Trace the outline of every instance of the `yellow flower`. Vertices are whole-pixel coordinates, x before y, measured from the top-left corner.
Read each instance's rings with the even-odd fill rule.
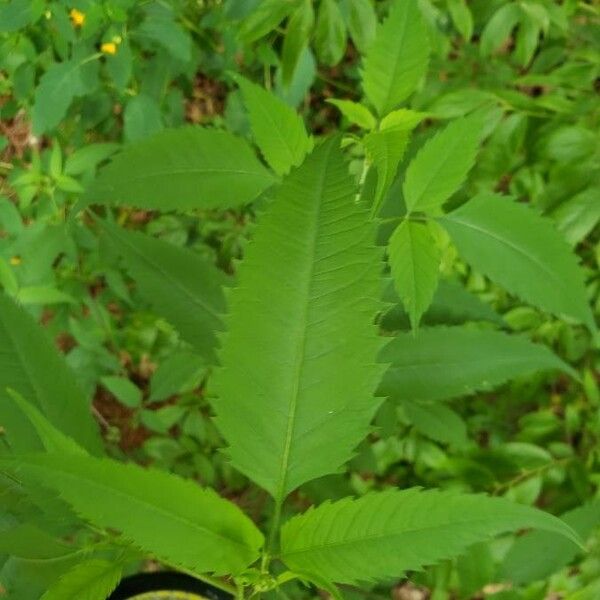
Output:
[[[9,261],[12,266],[18,266],[22,263],[22,259],[20,256],[16,255],[10,258]]]
[[[84,24],[85,18],[85,14],[74,8],[70,10],[70,16],[72,23],[75,27],[80,27]]]
[[[113,42],[104,42],[106,43],[102,43],[100,48],[103,53],[112,55],[116,54],[117,50],[117,45]]]

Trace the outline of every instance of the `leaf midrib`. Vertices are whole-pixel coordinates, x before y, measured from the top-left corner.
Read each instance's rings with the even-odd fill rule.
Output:
[[[275,499],[276,503],[281,504],[286,494],[286,486],[289,473],[288,470],[294,431],[296,424],[296,415],[298,408],[299,385],[302,371],[304,369],[305,361],[308,321],[308,315],[311,296],[310,291],[313,285],[316,260],[316,250],[320,225],[320,221],[318,217],[322,207],[326,176],[328,169],[324,165],[315,193],[319,199],[315,204],[313,233],[310,243],[307,271],[305,281],[304,305],[302,311],[302,325],[300,338],[297,343],[295,356],[302,359],[296,361],[296,368],[294,376],[294,388],[290,402],[284,446],[278,478],[279,482],[276,488]],[[330,142],[329,150],[323,162],[327,166],[334,145]]]

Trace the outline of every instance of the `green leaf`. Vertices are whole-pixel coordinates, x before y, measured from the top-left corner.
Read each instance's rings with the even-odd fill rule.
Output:
[[[122,569],[121,564],[101,559],[92,559],[80,563],[68,571],[57,580],[48,591],[44,593],[40,600],[105,600],[116,587],[120,580]]]
[[[75,377],[44,332],[30,315],[5,296],[0,293],[0,419],[12,448],[16,451],[29,451],[40,447],[38,438],[29,421],[6,396],[8,387],[17,392],[41,411],[53,425],[91,452],[101,453],[102,443],[97,426],[92,417],[89,401],[76,383]]]
[[[72,154],[67,157],[65,165],[64,174],[72,176],[80,175],[95,168],[100,163],[108,158],[118,150],[120,149],[120,145],[113,143],[96,143],[84,146],[75,150]]]
[[[315,46],[320,62],[329,66],[333,66],[340,62],[345,52],[347,39],[345,23],[338,6],[335,0],[321,0],[319,7],[315,32]]]
[[[8,554],[16,557],[34,560],[50,559],[65,556],[73,551],[73,547],[66,544],[36,526],[29,523],[14,523],[10,526],[0,528],[0,552],[3,554]]]
[[[571,562],[581,551],[577,544],[554,533],[542,531],[535,531],[519,537],[509,549],[500,568],[503,576],[516,584],[527,584],[538,580],[547,579],[551,575]],[[578,533],[585,541],[600,524],[600,502],[596,500],[588,503],[561,515],[561,519]]]
[[[441,130],[422,147],[408,167],[403,187],[404,198],[409,212],[420,211],[428,212],[435,211],[459,189],[473,165],[479,146],[482,125],[478,115],[454,120]]]
[[[425,403],[409,401],[404,401],[402,406],[408,418],[418,431],[434,440],[444,443],[448,443],[453,445],[458,448],[463,447],[467,441],[467,431],[465,422],[458,414],[443,403]]]
[[[597,201],[600,196],[600,186],[588,188],[560,205],[552,214],[553,219],[556,221],[558,230],[563,234],[569,244],[574,245],[583,240],[594,228],[600,220],[600,202]]]
[[[413,330],[417,328],[422,316],[431,304],[439,280],[440,254],[428,223],[424,223],[405,220],[396,229],[390,238],[388,251],[392,277],[397,291],[410,318]]]
[[[516,26],[521,18],[521,11],[518,3],[510,3],[502,6],[497,10],[485,26],[482,33],[479,46],[482,57],[488,56],[500,48]]]
[[[26,483],[30,480],[57,492],[83,518],[99,527],[115,529],[136,546],[162,560],[199,573],[236,574],[256,560],[264,538],[255,526],[236,505],[219,497],[213,490],[200,488],[196,483],[159,470],[143,468],[134,464],[125,464],[107,459],[98,459],[89,457],[45,454],[0,459],[1,470],[11,472]]]
[[[372,114],[367,107],[359,103],[347,100],[339,99],[329,99],[326,101],[337,107],[345,118],[351,122],[365,129],[374,129],[377,124],[375,117]]]
[[[160,363],[157,369],[152,376],[150,382],[150,401],[160,401],[165,400],[174,395],[198,387],[206,370],[205,361],[197,355],[191,352],[183,351],[179,351],[170,354],[164,361]]]
[[[294,170],[284,181],[267,213],[260,220],[239,272],[239,286],[231,293],[229,318],[220,360],[225,367],[215,374],[217,424],[230,446],[228,451],[233,465],[280,500],[304,482],[338,470],[349,458],[368,428],[371,419],[380,402],[371,396],[382,371],[374,360],[381,343],[372,322],[378,307],[380,251],[374,247],[375,229],[364,208],[354,203],[355,189],[335,137],[319,146],[298,169]]]
[[[195,127],[187,127],[179,129],[166,130],[147,139],[132,144],[116,155],[108,166],[101,170],[99,176],[87,193],[87,200],[115,205],[132,205],[140,208],[170,210],[225,208],[243,205],[253,200],[274,182],[272,175],[261,165],[250,148],[243,140],[225,132]]]
[[[427,70],[430,47],[427,28],[418,6],[416,0],[394,0],[388,18],[378,27],[375,39],[369,47],[366,56],[362,75],[365,94],[381,117],[393,110],[414,91]]]
[[[528,207],[494,194],[481,194],[456,210],[442,217],[440,221],[450,234],[460,253],[473,267],[524,300],[552,313],[569,316],[587,325],[593,332],[596,328],[593,316],[587,301],[583,274],[577,263],[577,259],[565,241],[553,226],[552,222],[540,216]]]
[[[44,449],[48,452],[74,454],[87,454],[71,437],[64,434],[58,429],[33,405],[25,400],[21,395],[14,391],[9,389],[7,393],[9,397],[34,428],[41,442]]]
[[[192,48],[192,41],[186,30],[177,22],[171,6],[157,2],[150,5],[147,9],[147,16],[140,26],[136,30],[136,35],[154,40],[176,59],[184,63],[190,61]]]
[[[454,24],[459,33],[460,33],[466,42],[470,41],[473,31],[473,18],[470,10],[467,4],[466,0],[447,0],[448,8]]]
[[[380,386],[379,393],[395,399],[414,401],[434,401],[467,395],[479,391],[490,390],[512,378],[532,373],[539,370],[556,369],[576,377],[576,373],[544,346],[532,343],[524,338],[495,331],[475,330],[458,327],[422,329],[416,335],[401,332],[382,351],[380,361],[391,364]]]
[[[35,93],[32,111],[33,131],[39,135],[55,128],[65,116],[74,98],[82,92],[82,84],[79,64],[75,62],[64,62],[51,65],[42,76]]]
[[[347,25],[350,36],[354,44],[361,54],[365,53],[375,38],[377,23],[377,16],[374,8],[370,0],[346,0],[347,10]]]
[[[315,18],[312,0],[304,0],[289,19],[285,36],[283,41],[282,54],[282,77],[284,86],[289,86],[292,81],[295,72],[303,52],[306,50],[311,36]]]
[[[297,2],[286,0],[262,0],[253,11],[242,23],[240,29],[240,36],[246,43],[250,43],[259,39],[274,30],[283,20],[287,16],[293,11],[297,4]]]
[[[577,542],[577,536],[568,526],[552,515],[498,498],[449,492],[409,490],[372,493],[355,500],[349,498],[333,503],[326,503],[288,521],[282,528],[281,559],[289,568],[315,574],[330,581],[349,584],[374,581],[401,576],[406,570],[419,570],[423,567],[460,554],[470,545],[504,532],[533,527],[558,533]]]
[[[174,325],[184,340],[188,341],[205,359],[215,362],[216,332],[222,329],[221,315],[225,310],[225,300],[223,288],[228,283],[226,276],[206,259],[195,252],[143,234],[122,229],[104,221],[99,221],[110,242],[111,247],[121,256],[128,271],[137,284],[139,292],[156,313],[164,317]]]
[[[106,376],[101,378],[101,383],[109,392],[115,396],[120,403],[129,408],[135,408],[141,405],[142,401],[142,392],[136,385],[127,378],[115,376]]]
[[[44,2],[39,0],[10,0],[6,3],[0,5],[0,33],[4,33],[15,32],[36,21],[41,15],[44,9]]]
[[[236,80],[242,91],[249,116],[253,134],[257,144],[266,160],[276,173],[280,175],[287,173],[292,166],[298,166],[303,160],[305,156],[312,148],[313,143],[306,131],[303,121],[294,109],[269,92],[238,75]]]
[[[137,141],[159,133],[163,128],[163,122],[160,107],[154,98],[142,93],[132,98],[127,102],[123,116],[124,124],[124,138],[129,142]]]
[[[468,291],[459,283],[453,280],[441,279],[437,288],[430,307],[422,318],[427,325],[457,325],[472,321],[487,321],[500,326],[506,325],[502,317],[476,295]],[[408,316],[399,302],[400,300],[396,293],[392,282],[386,289],[383,300],[397,304],[381,318],[381,326],[388,331],[394,331],[410,328]]]

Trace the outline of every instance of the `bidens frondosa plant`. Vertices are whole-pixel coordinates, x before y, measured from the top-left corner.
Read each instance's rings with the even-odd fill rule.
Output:
[[[147,557],[210,582],[240,598],[257,596],[301,579],[340,598],[345,587],[387,580],[458,555],[475,543],[508,531],[537,527],[579,541],[569,526],[550,514],[500,498],[459,492],[393,488],[323,503],[293,516],[285,500],[305,483],[342,470],[370,430],[374,415],[385,401],[427,409],[442,400],[493,387],[513,377],[540,369],[571,370],[545,347],[487,328],[418,328],[438,289],[441,243],[454,243],[461,257],[510,292],[548,311],[575,319],[595,330],[579,267],[567,244],[542,217],[507,197],[483,192],[450,211],[444,207],[466,179],[486,130],[484,111],[447,124],[425,142],[406,168],[401,188],[389,193],[413,130],[427,115],[398,107],[418,86],[428,64],[426,30],[415,1],[396,2],[368,49],[363,65],[364,104],[335,100],[345,117],[360,127],[361,135],[312,139],[298,116],[277,97],[244,79],[238,79],[263,164],[246,141],[226,132],[199,128],[168,131],[127,147],[102,172],[88,191],[88,202],[172,210],[237,207],[260,199],[257,222],[233,283],[199,254],[117,227],[109,215],[95,222],[155,308],[178,328],[183,339],[215,369],[208,383],[216,420],[231,465],[270,495],[271,509],[265,523],[256,524],[235,503],[174,474],[104,457],[100,437],[76,379],[28,314],[5,296],[0,298],[3,394],[0,415],[8,447],[1,457],[3,505],[11,524],[0,542],[4,553],[26,545],[70,565],[43,598],[105,600],[127,567]],[[386,300],[400,296],[414,332],[397,334]],[[364,158],[361,176],[351,175],[345,155],[349,144]],[[396,204],[397,216],[381,225],[380,212],[386,197]]]

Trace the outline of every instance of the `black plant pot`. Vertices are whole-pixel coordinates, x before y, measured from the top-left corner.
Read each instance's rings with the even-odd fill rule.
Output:
[[[231,600],[232,596],[221,590],[187,575],[175,572],[157,572],[155,573],[141,573],[123,579],[108,600]]]

